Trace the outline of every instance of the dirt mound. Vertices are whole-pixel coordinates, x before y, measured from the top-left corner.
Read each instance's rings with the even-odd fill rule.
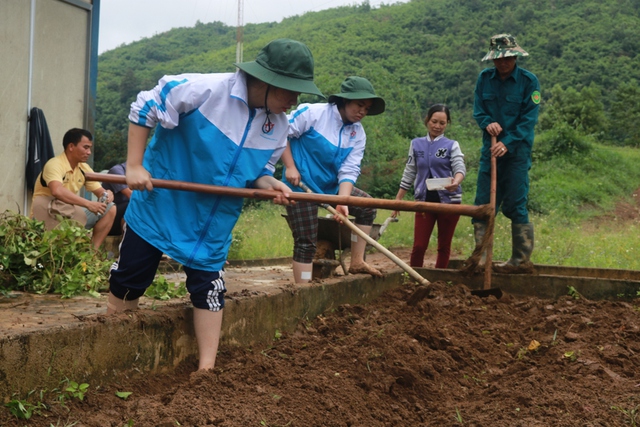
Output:
[[[589,221],[585,225],[588,227],[593,227],[597,228],[604,225],[610,227],[614,225],[618,227],[626,227],[630,224],[640,222],[640,187],[632,195],[631,201],[621,201],[617,203],[612,211],[602,215],[597,216]]]
[[[410,283],[390,292],[370,305],[344,305],[325,315],[301,323],[295,333],[278,338],[269,348],[221,348],[215,371],[195,374],[195,361],[180,366],[174,374],[145,377],[133,375],[99,387],[93,384],[83,402],[66,400],[66,408],[55,402],[28,422],[19,422],[4,410],[0,416],[0,426],[53,426],[79,421],[76,427],[133,426],[137,427],[202,426],[454,426],[612,426],[635,425],[640,401],[639,312],[631,303],[584,300],[564,297],[556,301],[511,297],[481,299],[472,295],[465,286],[436,282],[427,293]],[[126,401],[117,397],[116,391],[134,392]]]

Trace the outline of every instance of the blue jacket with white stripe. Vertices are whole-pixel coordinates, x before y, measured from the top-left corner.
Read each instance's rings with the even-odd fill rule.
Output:
[[[140,93],[131,107],[129,118],[132,123],[156,129],[144,155],[143,164],[153,178],[175,180],[231,187],[251,187],[253,182],[262,175],[274,173],[276,163],[285,147],[288,129],[287,116],[283,113],[270,115],[273,126],[267,134],[261,130],[267,116],[264,108],[253,109],[248,106],[246,76],[242,71],[224,74],[187,74],[163,77],[154,89]],[[155,188],[151,192],[135,190],[125,216],[128,225],[146,241],[185,266],[208,271],[217,271],[223,268],[232,239],[231,232],[241,212],[243,198]]]
[[[293,159],[304,183],[315,193],[328,194],[338,194],[339,184],[346,181],[355,184],[360,172],[360,166],[364,153],[366,141],[366,135],[363,127],[360,122],[349,124],[344,123],[335,104],[324,103],[320,104],[301,104],[296,110],[289,114],[289,142]],[[296,191],[303,191],[287,182],[283,172],[283,181]]]

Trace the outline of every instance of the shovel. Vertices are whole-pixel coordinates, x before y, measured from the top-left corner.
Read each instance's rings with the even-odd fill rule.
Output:
[[[500,288],[491,288],[492,272],[492,259],[495,218],[496,197],[497,179],[497,160],[495,156],[491,155],[491,172],[490,195],[490,202],[491,212],[489,220],[487,222],[487,227],[486,234],[488,237],[485,244],[486,257],[483,290],[472,290],[470,294],[482,297],[495,296],[498,300],[504,294]],[[497,144],[497,137],[491,136],[491,149]]]

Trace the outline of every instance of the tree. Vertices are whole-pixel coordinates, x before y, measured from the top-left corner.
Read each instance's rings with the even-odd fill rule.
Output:
[[[118,131],[110,133],[105,133],[97,129],[95,136],[94,163],[93,169],[97,171],[106,170],[117,164],[124,162],[126,160],[127,152],[127,144],[126,135]]]
[[[119,87],[120,101],[124,103],[133,101],[140,90],[140,83],[135,73],[132,69],[127,69],[124,75],[121,79]]]
[[[558,83],[551,89],[551,97],[545,104],[545,108],[540,117],[540,129],[545,130],[552,129],[561,123],[565,123],[583,135],[602,135],[606,132],[608,124],[604,111],[603,103],[601,101],[601,88],[592,82],[588,87],[585,87],[579,92],[572,87],[568,87],[565,91]]]
[[[611,106],[611,133],[615,138],[614,142],[623,145],[638,147],[640,146],[640,104],[638,101],[640,98],[640,88],[635,80],[630,82],[620,85],[615,94],[615,100]]]

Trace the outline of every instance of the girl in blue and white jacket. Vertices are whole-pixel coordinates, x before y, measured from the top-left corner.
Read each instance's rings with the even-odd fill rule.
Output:
[[[295,191],[303,191],[298,187],[301,182],[307,185],[314,193],[347,196],[370,197],[367,193],[355,187],[366,144],[366,134],[360,121],[366,116],[381,114],[385,108],[385,101],[376,95],[370,82],[364,78],[351,76],[342,83],[340,93],[330,96],[329,103],[315,104],[302,104],[289,115],[289,142],[282,156],[284,165],[283,180]],[[295,283],[303,283],[311,280],[313,259],[315,254],[318,230],[318,204],[298,201],[295,205],[287,206],[287,219],[294,238],[293,267]],[[350,273],[362,273],[381,276],[379,271],[364,262],[365,241],[352,234]],[[355,225],[368,235],[376,215],[376,210],[371,208],[350,207],[338,205],[335,210],[347,217],[350,212],[355,216]]]

